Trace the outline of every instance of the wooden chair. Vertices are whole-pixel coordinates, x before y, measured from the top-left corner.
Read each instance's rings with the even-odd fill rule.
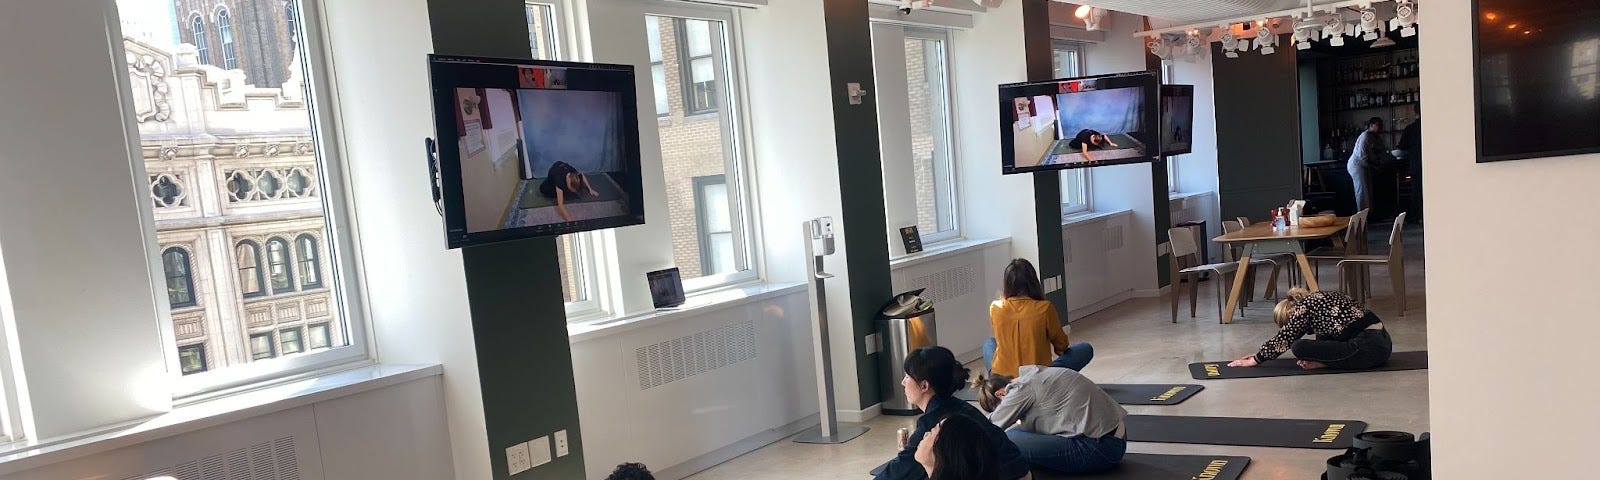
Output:
[[[1194,231],[1187,228],[1170,228],[1169,233],[1169,242],[1172,258],[1170,270],[1173,289],[1171,297],[1171,308],[1172,322],[1176,324],[1179,297],[1181,293],[1178,289],[1184,278],[1188,278],[1191,318],[1196,316],[1199,275],[1204,272],[1214,272],[1218,293],[1216,297],[1220,323],[1222,319],[1224,291],[1224,284],[1232,284],[1231,279],[1225,279],[1225,274],[1237,274],[1238,264],[1234,262],[1200,264],[1198,244],[1196,240]]]
[[[1406,306],[1405,273],[1403,258],[1403,229],[1406,213],[1402,212],[1396,217],[1389,239],[1390,248],[1387,255],[1346,255],[1337,265],[1342,277],[1351,269],[1362,269],[1372,266],[1386,266],[1390,275],[1393,291],[1397,298],[1400,316],[1404,317]],[[1363,303],[1371,293],[1363,290],[1364,285],[1351,285],[1347,291]]]
[[[1344,259],[1349,255],[1362,255],[1367,253],[1367,221],[1370,210],[1364,209],[1351,216],[1342,241],[1335,237],[1335,245],[1331,247],[1322,247],[1314,249],[1306,253],[1307,258],[1320,281],[1320,266],[1323,261],[1336,262]],[[1369,290],[1365,287],[1363,291]]]
[[[1274,269],[1282,268],[1286,269],[1288,281],[1291,286],[1300,284],[1298,264],[1294,255],[1290,254],[1271,254],[1259,258],[1270,261],[1275,264]],[[1248,217],[1240,216],[1235,218],[1237,219],[1241,228],[1250,226],[1252,222]],[[1276,291],[1275,287],[1267,292],[1272,299],[1276,299]],[[1241,252],[1236,250],[1236,254]],[[1251,282],[1254,280],[1252,275]],[[1238,250],[1242,250],[1241,246]]]
[[[1264,293],[1263,298],[1277,299],[1277,281],[1280,269],[1286,264],[1293,265],[1285,262],[1286,257],[1292,263],[1293,255],[1274,255],[1269,257],[1252,258],[1250,271],[1246,272],[1245,295],[1241,298],[1246,304],[1253,296],[1255,284],[1255,267],[1271,265],[1272,269],[1267,289]],[[1236,263],[1242,254],[1242,247],[1235,245],[1225,245],[1224,256],[1224,261]],[[1243,223],[1239,221],[1223,221],[1222,226],[1224,233],[1232,233],[1243,229]],[[1294,268],[1291,266],[1288,271],[1293,272]]]

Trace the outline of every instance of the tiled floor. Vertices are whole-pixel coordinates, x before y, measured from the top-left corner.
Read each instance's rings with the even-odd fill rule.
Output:
[[[1187,318],[1187,305],[1181,305],[1178,324],[1171,323],[1167,298],[1134,299],[1072,323],[1071,338],[1094,343],[1097,357],[1083,372],[1100,383],[1193,383],[1185,366],[1192,362],[1237,358],[1253,351],[1277,329],[1270,320],[1271,301],[1253,301],[1245,314],[1229,325],[1218,325],[1212,294],[1214,288],[1209,282],[1200,284],[1198,318]],[[1205,390],[1176,406],[1127,406],[1131,414],[1350,419],[1366,421],[1372,430],[1426,431],[1428,423],[1427,371],[1390,372],[1205,381]],[[896,429],[911,426],[914,417],[881,416],[868,422],[871,432],[844,445],[809,445],[782,440],[691,477],[699,480],[726,479],[866,478],[869,470],[893,456]],[[1393,337],[1396,352],[1426,349],[1426,319],[1420,228],[1408,227],[1407,248],[1408,309],[1405,317],[1399,317],[1386,270],[1373,269],[1373,298],[1367,305],[1382,317]],[[1132,443],[1129,452],[1226,454],[1252,457],[1243,479],[1315,479],[1323,471],[1325,459],[1339,452],[1322,450],[1144,443]],[[1377,251],[1386,251],[1388,225],[1372,225],[1372,244]],[[1332,265],[1326,265],[1321,278],[1325,289],[1338,286]]]

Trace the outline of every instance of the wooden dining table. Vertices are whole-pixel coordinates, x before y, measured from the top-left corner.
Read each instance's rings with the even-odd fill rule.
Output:
[[[1241,230],[1215,237],[1213,241],[1220,243],[1242,243],[1243,250],[1223,314],[1222,323],[1230,323],[1238,305],[1240,295],[1252,257],[1257,255],[1294,254],[1310,291],[1319,290],[1315,274],[1304,254],[1303,241],[1330,237],[1341,232],[1348,227],[1350,217],[1338,217],[1331,225],[1323,227],[1290,227],[1282,231],[1275,231],[1269,221],[1258,222],[1245,227]]]

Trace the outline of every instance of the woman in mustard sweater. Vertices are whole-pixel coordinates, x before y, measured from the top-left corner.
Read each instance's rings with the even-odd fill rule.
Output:
[[[982,349],[983,355],[993,374],[1016,377],[1022,365],[1054,366],[1079,371],[1093,359],[1093,350],[1089,343],[1070,343],[1054,306],[1045,298],[1036,271],[1027,259],[1014,259],[1004,271],[1002,298],[993,302],[990,307],[990,323],[994,335],[985,342]]]

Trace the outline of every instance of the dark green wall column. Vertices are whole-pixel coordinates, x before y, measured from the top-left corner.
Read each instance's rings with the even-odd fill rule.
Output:
[[[881,401],[878,385],[881,380],[878,354],[867,355],[862,338],[874,332],[877,311],[892,293],[878,128],[868,4],[862,0],[823,0],[825,26],[842,212],[842,239],[845,246],[852,320],[851,336],[856,360],[860,405],[854,408],[864,409]],[[846,83],[858,83],[869,93],[859,105],[850,105]]]
[[[1228,120],[1217,122],[1218,176],[1222,219],[1246,216],[1259,221],[1267,217],[1270,208],[1286,205],[1290,199],[1301,198],[1301,144],[1297,59],[1293,51],[1281,51],[1272,55],[1260,55],[1254,52],[1242,52],[1238,58],[1225,58],[1220,51],[1220,44],[1212,44],[1216,118]],[[1284,35],[1279,45],[1291,45],[1292,39]]]
[[[1058,171],[1033,172],[1037,240],[1039,252],[1037,269],[1041,279],[1062,276],[1062,281],[1059,290],[1045,294],[1063,317],[1063,322],[1068,311],[1065,283],[1065,265],[1062,222],[1060,176]],[[1023,20],[1024,50],[1028,81],[1044,81],[1054,79],[1053,54],[1049,29],[1049,0],[1023,0]]]
[[[542,238],[465,248],[462,252],[483,401],[493,479],[584,479],[583,449],[555,238]],[[435,52],[442,54],[520,58],[529,58],[528,30],[522,2],[483,0],[428,0],[428,5]],[[508,475],[505,448],[566,429],[570,453],[515,476]]]
[[[1168,230],[1172,227],[1169,191],[1171,187],[1167,174],[1168,162],[1176,161],[1172,158],[1163,156],[1156,159],[1151,166],[1154,234],[1158,246],[1169,241]],[[1158,287],[1165,286],[1171,283],[1169,263],[1171,259],[1170,254],[1158,254],[1156,263]],[[1146,57],[1147,70],[1155,72],[1159,75],[1162,70],[1162,60],[1147,50]],[[1167,79],[1160,78],[1164,85]]]

